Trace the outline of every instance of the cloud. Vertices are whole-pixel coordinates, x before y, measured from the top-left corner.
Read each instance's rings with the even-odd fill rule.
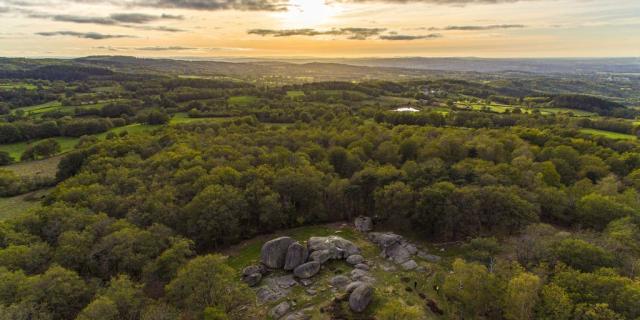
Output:
[[[406,35],[394,34],[390,34],[388,35],[383,35],[379,36],[379,39],[383,40],[400,41],[407,41],[416,40],[431,39],[440,38],[443,36],[440,34],[416,35]]]
[[[178,51],[193,50],[197,50],[200,48],[196,48],[177,46],[170,46],[166,47],[156,46],[154,47],[145,47],[133,48],[134,50],[145,51]]]
[[[117,13],[115,14],[111,14],[110,18],[118,22],[127,23],[142,24],[151,22],[159,20],[181,20],[184,18],[181,16],[177,16],[164,14],[160,16],[138,13]]]
[[[163,14],[158,16],[140,13],[114,13],[107,17],[84,16],[76,15],[54,15],[32,12],[27,15],[32,18],[49,19],[56,21],[86,24],[113,25],[132,24],[143,24],[163,20],[180,20],[184,17],[176,15]],[[164,30],[167,31],[177,31],[177,29],[173,30]]]
[[[253,11],[286,11],[288,4],[288,0],[137,0],[130,4],[143,7],[168,8],[188,9],[197,10],[208,10],[212,11],[219,10],[230,10]]]
[[[119,35],[103,34],[95,32],[90,32],[82,33],[84,32],[66,31],[57,31],[53,32],[39,32],[35,34],[48,37],[59,36],[70,36],[87,39],[98,40],[118,38],[130,38],[133,36],[123,35]]]
[[[339,29],[334,29],[323,31],[312,29],[281,29],[277,30],[273,29],[253,29],[248,31],[248,34],[253,34],[263,36],[285,37],[296,36],[308,36],[337,35],[346,36],[350,39],[357,40],[363,40],[380,34],[387,30],[384,28],[341,28]]]
[[[502,24],[500,25],[487,25],[481,26],[477,25],[455,26],[449,26],[442,28],[429,28],[429,30],[436,31],[475,31],[486,30],[507,29],[511,29],[526,28],[526,25],[516,24]]]
[[[535,1],[533,0],[331,0],[328,2],[345,3],[367,3],[371,2],[386,3],[396,4],[417,3],[422,3],[442,5],[462,6],[472,4],[489,4],[512,3],[524,1]]]

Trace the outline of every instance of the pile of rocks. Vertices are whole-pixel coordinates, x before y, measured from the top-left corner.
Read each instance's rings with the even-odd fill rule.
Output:
[[[419,249],[413,244],[408,241],[401,236],[393,233],[388,233],[372,232],[367,235],[370,240],[381,248],[381,256],[386,259],[401,265],[406,270],[413,270],[419,268],[413,257],[417,255],[419,257],[431,262],[437,262],[440,258],[437,256],[428,254],[424,251]]]
[[[266,285],[259,288],[256,292],[259,302],[275,302],[285,297],[290,292],[290,288],[300,283],[306,285],[312,282],[311,278],[319,272],[323,264],[330,260],[344,260],[354,268],[351,272],[350,277],[342,276],[337,276],[331,279],[331,287],[346,291],[349,296],[349,306],[355,312],[363,312],[371,302],[373,295],[372,283],[376,280],[368,272],[369,268],[358,247],[346,239],[336,236],[327,237],[312,237],[307,241],[306,246],[289,237],[281,237],[268,241],[262,246],[260,264],[246,267],[243,271],[242,276],[244,282],[253,287],[259,285],[265,276],[273,270],[282,270],[292,272],[292,274],[276,277],[271,276],[265,279]],[[289,311],[290,302],[282,302],[272,310],[272,317],[278,319]]]

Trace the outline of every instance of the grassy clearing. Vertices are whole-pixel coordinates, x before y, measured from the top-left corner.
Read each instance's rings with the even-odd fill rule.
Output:
[[[2,221],[14,217],[27,211],[41,207],[41,203],[40,201],[51,189],[45,189],[18,196],[6,198],[0,198],[0,221]]]
[[[596,113],[580,110],[575,109],[559,108],[539,108],[540,111],[544,114],[573,114],[574,116],[583,117],[597,116],[597,114]]]
[[[8,153],[15,161],[19,161],[21,156],[25,151],[31,144],[37,143],[45,139],[40,140],[27,142],[22,142],[14,143],[10,144],[0,145],[0,150]],[[55,137],[54,139],[60,144],[61,148],[61,153],[67,152],[73,149],[77,144],[79,139],[71,137]]]
[[[23,107],[15,109],[16,111],[19,110],[23,111],[28,114],[30,113],[35,114],[37,114],[55,110],[60,107],[61,107],[61,103],[58,101],[54,100],[43,104],[25,107]]]
[[[12,83],[0,83],[0,90],[24,89],[29,90],[36,90],[38,87],[36,85],[28,83],[23,83],[15,82],[17,83],[10,82]]]
[[[305,95],[306,94],[302,91],[287,91],[287,97],[290,98],[294,99],[304,97]]]
[[[611,139],[620,140],[634,140],[638,138],[633,135],[614,132],[602,130],[592,129],[581,129],[580,132],[593,135],[597,135],[606,137]]]
[[[0,169],[4,170],[8,170],[13,172],[19,176],[27,176],[49,178],[54,178],[56,174],[58,165],[62,157],[63,156],[58,156],[50,158],[41,160],[17,163],[6,166],[0,167]]]
[[[220,117],[198,118],[193,118],[189,117],[187,113],[176,113],[172,118],[170,122],[170,125],[198,122],[222,122],[235,119],[233,118],[235,117]]]
[[[338,235],[354,242],[361,250],[363,255],[372,268],[370,272],[376,279],[374,300],[366,312],[360,315],[355,315],[348,311],[348,303],[342,303],[341,307],[344,312],[344,319],[371,319],[380,308],[388,303],[397,303],[401,301],[410,306],[418,306],[424,309],[428,319],[440,319],[428,310],[426,303],[420,296],[420,293],[436,301],[443,310],[447,307],[444,301],[433,289],[435,281],[434,272],[444,272],[445,267],[435,264],[431,264],[416,258],[416,262],[432,271],[426,272],[402,271],[399,265],[395,271],[384,271],[383,266],[393,265],[380,257],[380,249],[365,238],[366,236],[355,231],[350,227],[338,224],[326,225],[303,227],[278,232],[270,235],[260,236],[228,249],[223,252],[229,255],[229,264],[238,270],[259,261],[261,245],[266,241],[281,236],[289,236],[300,241],[306,240],[312,236]],[[340,293],[333,290],[329,284],[332,277],[341,274],[348,276],[353,268],[342,261],[330,261],[323,266],[319,274],[313,277],[314,283],[311,287],[318,290],[316,295],[310,295],[306,293],[306,287],[298,286],[293,287],[291,294],[286,298],[297,302],[296,310],[300,310],[310,307],[314,307],[308,314],[313,319],[330,319],[331,315],[321,312],[320,308],[328,305]],[[263,306],[263,313],[282,301],[277,301]]]
[[[239,105],[241,106],[250,104],[256,101],[257,101],[258,98],[254,96],[233,96],[235,97],[230,97],[227,102],[231,105]]]

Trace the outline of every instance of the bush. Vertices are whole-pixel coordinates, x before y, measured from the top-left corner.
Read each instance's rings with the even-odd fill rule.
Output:
[[[0,151],[0,166],[2,166],[10,164],[13,162],[13,158],[9,155],[9,153],[2,151]]]
[[[34,145],[28,147],[22,155],[21,158],[22,161],[34,160],[49,157],[58,153],[61,151],[61,146],[56,140],[52,139],[47,139]]]

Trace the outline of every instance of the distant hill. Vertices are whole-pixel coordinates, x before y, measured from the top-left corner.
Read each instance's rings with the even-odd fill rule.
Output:
[[[416,57],[412,58],[377,58],[312,60],[315,61],[330,62],[361,66],[431,70],[467,72],[502,72],[511,71],[550,74],[573,74],[610,73],[640,73],[640,58],[580,58],[532,59],[494,59],[472,58],[431,58]],[[292,59],[283,61],[294,62],[306,62],[306,59]]]

